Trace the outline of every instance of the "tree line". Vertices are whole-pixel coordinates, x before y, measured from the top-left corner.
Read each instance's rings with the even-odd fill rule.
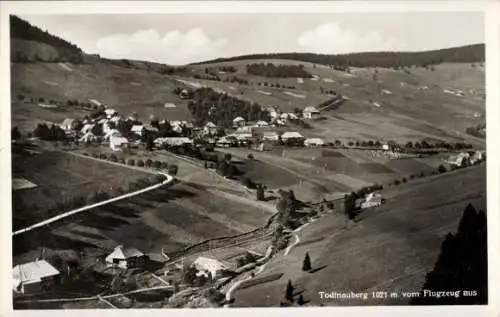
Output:
[[[464,46],[436,50],[417,52],[374,52],[343,54],[332,55],[326,54],[304,53],[281,53],[259,54],[246,55],[227,58],[221,58],[193,64],[199,64],[223,62],[259,59],[282,59],[308,62],[316,64],[327,65],[333,68],[338,67],[342,70],[346,69],[340,67],[401,67],[418,66],[425,67],[436,64],[447,63],[484,62],[485,58],[485,44],[475,44]]]
[[[313,76],[304,69],[303,65],[277,65],[270,63],[254,63],[252,64],[247,64],[246,69],[247,73],[259,76],[284,78],[291,77],[310,78]]]
[[[239,99],[228,95],[216,92],[211,88],[203,87],[190,92],[188,107],[189,110],[196,120],[196,124],[201,125],[209,121],[214,123],[219,126],[228,127],[232,127],[232,120],[238,116],[241,116],[249,121],[263,120],[270,121],[270,117],[269,112],[265,110],[257,103]]]

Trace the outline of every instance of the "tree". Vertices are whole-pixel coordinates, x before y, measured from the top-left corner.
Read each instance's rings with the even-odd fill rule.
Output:
[[[11,131],[11,139],[13,140],[17,140],[21,138],[21,133],[19,131],[18,127],[16,126],[17,127],[13,127]]]
[[[285,293],[285,299],[286,299],[291,302],[293,302],[293,298],[294,288],[292,284],[291,280],[289,280],[286,286]]]
[[[348,219],[352,219],[354,218],[356,194],[354,193],[349,194],[345,195],[344,200],[344,213],[350,218]]]
[[[228,162],[230,162],[232,158],[231,154],[230,153],[226,153],[224,156],[224,160]]]
[[[305,304],[305,302],[302,294],[300,294],[298,300],[297,299],[297,304],[301,306]]]
[[[437,291],[445,289],[462,291],[459,297],[423,297],[413,299],[409,304],[418,305],[445,305],[486,304],[488,295],[487,258],[487,232],[486,213],[482,211],[478,211],[469,203],[464,210],[462,217],[460,221],[457,233],[454,234],[448,233],[441,246],[441,251],[433,269],[427,275],[423,286],[423,290]],[[464,294],[466,292],[477,292],[472,296]]]
[[[303,262],[302,266],[302,270],[305,271],[310,271],[312,269],[311,264],[311,262],[310,257],[308,252],[306,252]]]
[[[171,176],[176,176],[178,172],[178,166],[174,164],[171,164],[168,168],[168,174],[173,175]]]
[[[258,201],[264,201],[265,199],[264,190],[264,186],[261,184],[260,183],[257,187],[257,191],[256,196],[258,197],[256,197]]]
[[[251,153],[250,152],[247,156],[248,159],[250,160],[254,160],[254,155]]]
[[[151,136],[147,136],[146,141],[146,149],[149,153],[150,152],[153,150],[154,144],[153,137]]]
[[[442,174],[442,173],[446,173],[447,171],[446,167],[442,164],[440,164],[438,168],[438,172]]]

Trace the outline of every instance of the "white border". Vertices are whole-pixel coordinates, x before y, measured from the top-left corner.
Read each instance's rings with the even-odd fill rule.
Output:
[[[485,12],[486,66],[487,113],[488,199],[489,302],[488,306],[420,307],[403,306],[385,307],[376,306],[366,307],[325,307],[288,309],[284,308],[250,309],[199,309],[193,310],[169,309],[155,310],[141,309],[117,311],[113,310],[71,310],[73,316],[91,316],[98,315],[118,316],[124,314],[138,316],[145,314],[156,316],[174,315],[185,316],[194,314],[206,316],[269,314],[287,316],[327,315],[384,316],[390,315],[419,316],[425,315],[482,316],[500,316],[498,300],[500,277],[497,269],[500,258],[499,236],[497,232],[500,223],[499,210],[499,182],[500,170],[498,166],[499,158],[498,143],[500,111],[498,111],[500,82],[499,78],[500,66],[499,39],[500,17],[500,4],[489,1],[349,1],[344,2],[338,1],[325,2],[317,1],[275,1],[271,2],[251,1],[194,1],[184,2],[176,1],[160,2],[146,1],[142,2],[96,1],[24,1],[0,1],[0,37],[1,43],[0,58],[0,101],[3,108],[0,112],[0,185],[4,207],[0,213],[0,230],[2,258],[0,276],[1,295],[0,300],[0,315],[27,316],[63,316],[66,311],[12,311],[12,297],[10,283],[10,272],[12,265],[11,238],[10,143],[10,97],[9,80],[10,76],[8,14],[118,14],[161,13],[176,14],[191,13],[309,13],[376,12],[435,11],[472,11]]]

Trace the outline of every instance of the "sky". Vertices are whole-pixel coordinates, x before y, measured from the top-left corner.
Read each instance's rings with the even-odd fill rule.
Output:
[[[143,60],[178,65],[207,60],[215,58],[260,53],[295,52],[306,52],[326,54],[337,54],[372,51],[416,51],[438,49],[471,44],[484,43],[484,15],[479,12],[422,12],[402,13],[393,13],[280,14],[155,14],[61,15],[20,15],[20,17],[39,27],[63,38],[77,45],[88,53],[95,53],[107,58]]]

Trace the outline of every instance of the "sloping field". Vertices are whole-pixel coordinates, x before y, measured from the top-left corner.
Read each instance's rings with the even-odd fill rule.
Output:
[[[13,154],[13,167],[14,175],[26,178],[38,186],[35,188],[12,192],[13,198],[14,210],[21,213],[14,212],[14,228],[18,220],[25,224],[31,224],[39,220],[47,218],[47,209],[55,207],[57,203],[64,203],[74,198],[81,197],[86,199],[100,191],[109,191],[113,189],[121,188],[126,192],[130,182],[149,176],[149,174],[142,172],[119,167],[84,158],[74,156],[61,152],[44,152],[35,155],[23,154]]]
[[[235,291],[235,306],[247,307],[254,306],[278,306],[283,297],[286,283],[290,278],[295,287],[311,305],[323,304],[327,306],[348,305],[366,305],[381,304],[406,305],[408,300],[402,299],[379,301],[373,299],[348,301],[320,299],[318,292],[323,291],[328,292],[419,291],[427,272],[432,269],[439,253],[441,243],[448,232],[455,232],[465,206],[470,202],[478,209],[486,209],[486,178],[485,165],[430,178],[425,178],[402,186],[384,190],[383,194],[387,199],[387,203],[383,207],[367,211],[360,215],[360,220],[347,226],[344,215],[330,215],[306,227],[299,233],[300,241],[286,257],[281,256],[274,259],[267,265],[264,274],[286,273],[277,281]],[[302,262],[305,252],[309,252],[312,260],[313,273],[306,273],[301,270]]]
[[[125,116],[135,111],[144,120],[148,120],[151,114],[171,120],[189,119],[191,116],[186,106],[186,102],[177,98],[172,92],[174,88],[180,85],[169,77],[152,71],[122,67],[103,61],[77,65],[64,63],[73,70],[69,72],[56,63],[37,63],[23,64],[15,63],[11,68],[11,91],[14,101],[19,94],[37,99],[42,98],[46,100],[54,99],[61,102],[60,113],[66,107],[68,112],[67,116],[74,116],[75,108],[66,106],[67,100],[76,100],[87,103],[89,99],[96,99],[104,104],[114,108]],[[13,104],[12,109],[14,126],[18,117],[36,118],[38,114],[29,111],[36,111],[26,107],[22,107],[18,104]],[[165,103],[174,103],[179,106],[175,108],[164,108]],[[58,85],[47,85],[42,81],[49,81]],[[57,117],[52,120],[61,122],[64,116],[62,115],[56,120]],[[48,113],[55,113],[56,111],[44,110]]]
[[[434,70],[414,67],[407,71],[378,68],[374,79],[375,68],[353,68],[353,75],[347,76],[342,72],[302,62],[279,60],[248,60],[195,66],[200,68],[227,65],[235,66],[238,71],[234,75],[249,80],[253,85],[237,85],[241,98],[252,100],[264,105],[277,105],[284,111],[293,111],[294,107],[302,108],[308,105],[316,105],[330,98],[320,90],[333,90],[349,97],[340,107],[333,111],[321,113],[329,120],[311,122],[313,129],[305,132],[306,137],[319,135],[328,139],[363,139],[374,138],[399,141],[418,140],[425,138],[440,138],[452,141],[467,140],[479,146],[484,143],[465,134],[466,127],[476,125],[482,119],[474,118],[474,112],[485,113],[485,102],[481,99],[485,85],[484,71],[481,67],[468,64],[445,64],[434,66]],[[327,82],[320,80],[305,79],[299,85],[296,78],[267,78],[246,74],[245,65],[254,62],[260,63],[293,64],[304,64],[305,70],[321,79],[330,79],[335,82]],[[260,82],[296,86],[295,94],[306,95],[304,100],[283,93],[288,89],[256,86]],[[228,91],[228,83],[204,80],[202,84]],[[465,93],[464,97],[454,96],[443,92],[444,89],[462,89]],[[258,93],[262,88],[274,94],[268,96]],[[374,107],[375,102],[382,107]],[[389,95],[383,91],[391,91]],[[429,88],[422,90],[424,86]]]
[[[185,184],[177,184],[172,187],[159,189],[78,215],[61,223],[57,223],[45,229],[35,230],[25,235],[16,236],[13,242],[15,258],[18,262],[31,257],[43,247],[56,250],[84,250],[86,254],[100,256],[110,251],[118,244],[131,245],[139,248],[142,252],[159,255],[162,249],[168,253],[210,238],[233,235],[251,230],[265,223],[272,214],[268,208],[260,208],[253,204],[239,203],[208,191],[200,186]]]

